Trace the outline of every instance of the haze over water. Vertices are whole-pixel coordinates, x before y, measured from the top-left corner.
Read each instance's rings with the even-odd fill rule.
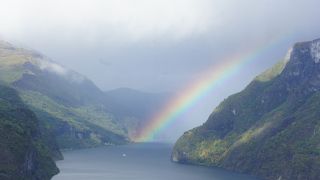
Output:
[[[148,143],[144,144],[137,144],[121,146],[104,147],[92,149],[69,151],[64,153],[65,160],[57,162],[57,164],[61,171],[53,180],[132,180],[184,180],[256,180],[258,179],[248,176],[234,173],[217,168],[211,168],[179,164],[171,162],[170,157],[172,145],[168,144],[154,143]]]

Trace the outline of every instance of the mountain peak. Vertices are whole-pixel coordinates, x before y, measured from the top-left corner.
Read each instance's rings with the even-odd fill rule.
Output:
[[[290,78],[296,82],[299,82],[318,81],[318,77],[320,68],[319,64],[320,60],[320,39],[316,39],[316,40],[304,42],[296,43],[293,47],[292,51],[290,55],[290,59],[286,65],[285,69],[283,71],[284,76],[288,78]]]
[[[314,63],[319,63],[320,61],[320,38],[318,39],[317,39],[310,41],[296,43],[293,48],[294,53],[290,55],[292,55],[294,56],[289,58],[294,61],[298,59],[302,59],[306,61],[311,59]],[[301,58],[302,57],[304,58]]]
[[[282,61],[279,62],[275,65],[261,74],[256,77],[255,80],[263,82],[269,81],[281,74],[284,70],[285,71],[289,74],[295,76],[297,76],[301,74],[300,72],[307,70],[305,69],[311,70],[315,70],[314,63],[317,64],[320,62],[320,39],[309,41],[296,43],[293,47],[288,50],[285,56]]]
[[[53,61],[49,58],[34,50],[27,49],[14,46],[8,42],[0,40],[0,69],[4,70],[11,69],[9,70],[16,69],[15,77],[19,73],[18,77],[10,78],[11,80],[15,80],[19,77],[26,73],[35,75],[38,72],[47,72],[55,74],[65,78],[70,81],[80,83],[86,80],[86,77],[67,68]]]

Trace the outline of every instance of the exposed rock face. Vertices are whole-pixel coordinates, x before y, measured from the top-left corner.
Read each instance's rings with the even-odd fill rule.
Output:
[[[320,59],[320,42],[318,41],[314,41],[316,42],[311,43],[310,51],[311,55],[314,60],[315,63],[319,63]]]
[[[50,150],[45,146],[44,139],[41,134],[38,120],[33,112],[28,109],[21,101],[15,90],[6,87],[0,84],[0,180],[49,180],[53,176],[59,172],[51,156]]]
[[[217,166],[236,171],[256,175],[268,179],[296,180],[312,179],[319,179],[320,175],[320,92],[320,39],[309,42],[296,43],[290,52],[290,58],[279,63],[256,78],[241,92],[229,97],[219,105],[203,125],[187,132],[178,140],[173,150],[172,159],[177,162],[197,164],[212,166]]]

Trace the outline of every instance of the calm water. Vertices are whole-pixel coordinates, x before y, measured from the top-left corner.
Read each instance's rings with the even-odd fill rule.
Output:
[[[122,146],[118,146],[81,150],[72,151],[64,153],[65,160],[61,161],[57,163],[61,171],[61,173],[54,177],[53,180],[257,180],[257,179],[247,176],[229,172],[218,168],[209,168],[197,166],[185,165],[178,164],[170,162],[170,155],[172,146],[168,144],[152,143],[146,144],[138,144]]]

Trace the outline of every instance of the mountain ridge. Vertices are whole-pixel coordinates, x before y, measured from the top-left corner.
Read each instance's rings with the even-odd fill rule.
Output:
[[[17,90],[25,103],[30,106],[32,110],[36,113],[40,120],[42,125],[50,128],[57,138],[60,148],[88,147],[105,144],[122,143],[127,142],[123,132],[110,113],[101,109],[101,97],[104,93],[94,85],[95,84],[83,76],[56,63],[39,53],[34,51],[21,48],[16,48],[12,45],[7,43],[1,46],[0,51],[0,75],[0,79],[8,85],[13,87]]]
[[[165,94],[160,93],[156,94],[143,92],[126,88],[107,91],[105,92],[101,90],[90,80],[84,76],[57,63],[47,57],[36,51],[18,47],[6,42],[0,42],[0,80],[18,91],[24,102],[36,113],[40,120],[42,125],[49,128],[56,137],[61,148],[73,148],[92,147],[107,144],[119,144],[131,142],[130,137],[134,135],[137,127],[144,123],[149,115],[157,109],[166,99]],[[155,106],[155,108],[150,107]]]
[[[315,107],[319,107],[320,73],[320,68],[317,57],[320,52],[320,38],[312,41],[297,43],[293,46],[292,51],[289,50],[290,60],[284,60],[254,79],[243,91],[230,96],[218,106],[203,125],[187,132],[176,142],[171,158],[176,162],[216,166],[239,172],[251,174],[268,179],[317,179],[320,175],[320,166],[319,162],[320,156],[318,127],[320,123],[318,119],[320,111]]]

